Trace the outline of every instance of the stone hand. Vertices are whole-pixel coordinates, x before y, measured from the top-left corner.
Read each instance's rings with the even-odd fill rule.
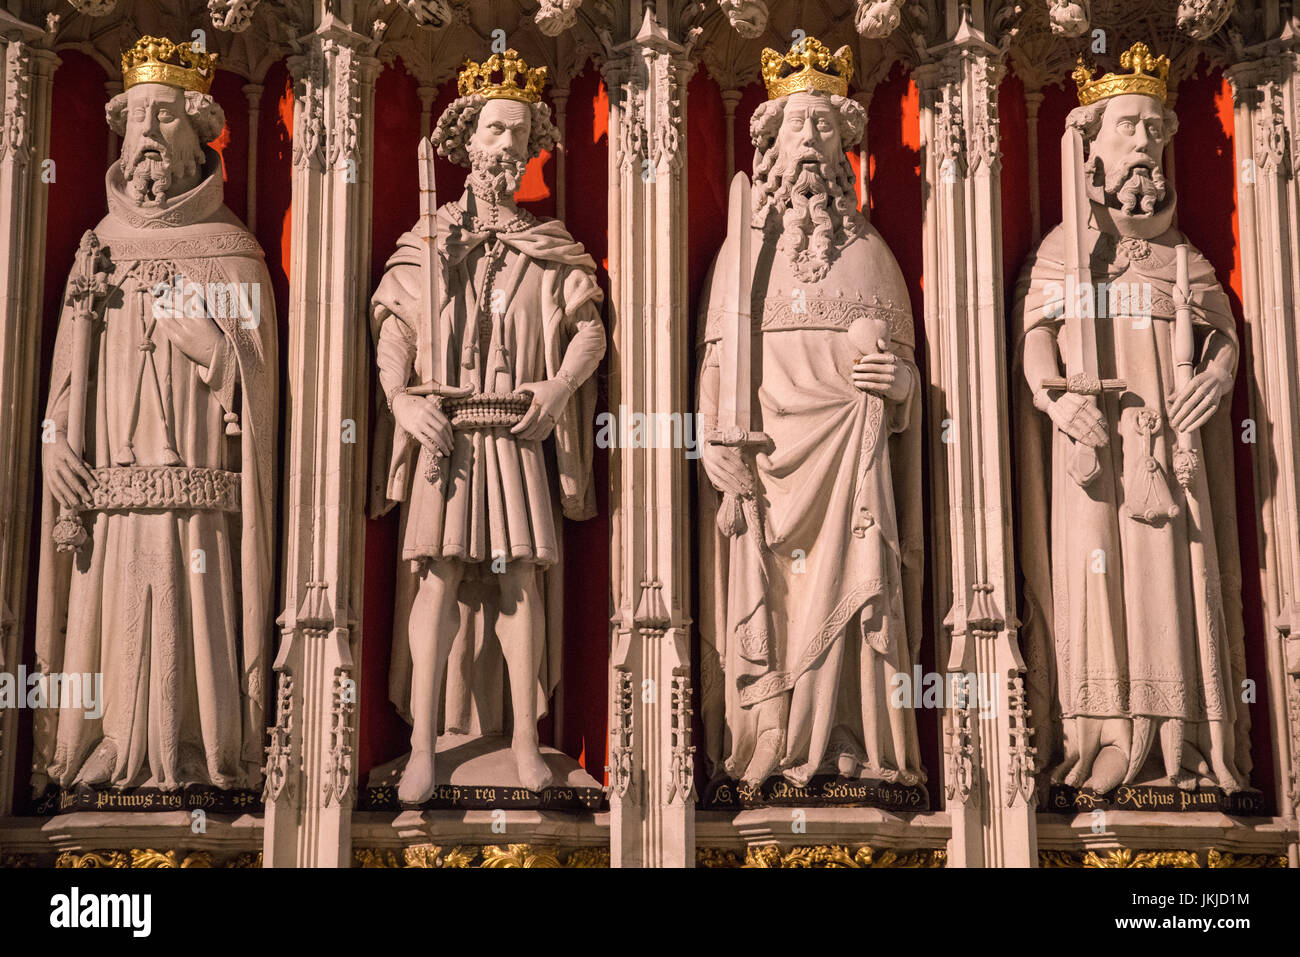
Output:
[[[54,441],[43,445],[42,454],[42,464],[46,483],[54,497],[62,506],[71,507],[88,503],[90,499],[90,489],[98,484],[87,466],[72,450],[63,435],[59,434]]]
[[[221,331],[211,319],[203,316],[191,317],[164,310],[156,316],[157,328],[174,346],[195,364],[205,368],[209,366],[216,350],[223,338]]]
[[[452,430],[449,420],[432,397],[399,394],[393,401],[392,410],[397,423],[409,434],[416,438],[423,446],[436,455],[450,455],[452,448]]]
[[[721,493],[742,496],[753,494],[753,476],[739,448],[717,445],[707,442],[701,444],[700,458],[706,474],[715,488]]]
[[[1109,440],[1106,421],[1090,397],[1074,393],[1067,393],[1052,402],[1047,409],[1049,415],[1058,428],[1077,441],[1089,446],[1098,447],[1107,445]]]
[[[563,380],[552,379],[543,381],[527,383],[519,386],[517,391],[530,393],[533,397],[533,401],[522,419],[511,429],[511,433],[525,440],[543,440],[550,435],[571,394],[567,384]]]
[[[1168,413],[1170,426],[1179,433],[1191,433],[1201,428],[1214,413],[1218,406],[1220,397],[1226,392],[1227,384],[1222,373],[1214,366],[1196,375],[1181,389],[1169,397]]]
[[[900,375],[900,364],[898,357],[886,351],[887,345],[881,340],[877,340],[878,352],[860,357],[853,367],[852,382],[855,388],[898,402],[906,398],[910,390],[910,374],[905,371]]]

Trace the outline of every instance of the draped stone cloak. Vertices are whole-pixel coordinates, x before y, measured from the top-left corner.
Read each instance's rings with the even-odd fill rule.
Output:
[[[840,249],[825,280],[806,285],[794,277],[788,257],[755,226],[751,246],[755,262],[752,301],[752,428],[769,434],[775,448],[755,458],[762,527],[734,540],[719,533],[715,520],[720,497],[700,468],[702,703],[708,757],[714,774],[742,777],[761,732],[758,704],[780,694],[791,695],[782,771],[794,784],[804,783],[820,770],[835,773],[839,757],[852,757],[862,776],[896,780],[900,772],[924,781],[913,712],[889,704],[895,674],[910,674],[919,648],[922,553],[919,410],[920,391],[908,294],[898,265],[877,231],[859,219],[856,236]],[[889,347],[911,374],[911,392],[900,404],[856,390],[850,379],[858,353],[848,342],[847,329],[858,316],[887,322]],[[736,242],[729,236],[710,270],[699,311],[705,366],[718,362],[724,324],[735,319]],[[701,431],[714,422],[720,397],[701,391]],[[731,388],[722,373],[718,389]]]
[[[1097,451],[1110,466],[1089,488],[1081,488],[1066,470],[1074,441],[1034,406],[1022,364],[1025,334],[1036,328],[1050,327],[1057,341],[1060,370],[1068,351],[1061,303],[1064,295],[1064,230],[1058,225],[1028,259],[1018,283],[1013,319],[1016,353],[1014,374],[1019,542],[1024,588],[1022,636],[1040,770],[1062,755],[1061,720],[1075,716],[1177,718],[1189,722],[1185,739],[1209,753],[1207,720],[1235,726],[1235,765],[1243,777],[1250,771],[1248,710],[1235,701],[1245,668],[1229,392],[1200,433],[1201,464],[1192,490],[1203,504],[1205,535],[1190,534],[1186,496],[1173,471],[1172,457],[1178,443],[1162,397],[1175,391],[1173,341],[1175,247],[1187,239],[1169,224],[1172,203],[1150,241],[1089,229],[1093,283],[1107,282],[1117,292],[1099,296],[1095,322],[1099,375],[1126,379],[1126,390],[1101,400],[1110,443]],[[1229,303],[1210,263],[1197,251],[1188,249],[1198,373],[1209,336],[1223,336],[1235,346],[1238,337]],[[1208,576],[1203,589],[1192,587],[1192,555],[1197,554]],[[1152,320],[1135,319],[1145,308],[1143,287],[1149,284]],[[1147,512],[1178,506],[1176,517],[1149,519]],[[1157,427],[1144,426],[1139,409],[1155,410]],[[1130,782],[1139,769],[1130,764]]]
[[[109,300],[92,339],[86,406],[85,462],[93,469],[136,467],[136,473],[113,472],[117,495],[136,496],[139,507],[84,512],[91,539],[76,555],[57,551],[51,538],[59,508],[47,486],[43,493],[36,645],[36,667],[43,673],[104,673],[103,718],[87,718],[79,706],[36,711],[33,785],[40,791],[48,779],[68,787],[100,743],[116,752],[110,784],[173,787],[196,782],[230,788],[257,786],[263,757],[266,650],[270,627],[275,525],[273,472],[276,454],[277,332],[271,280],[258,242],[224,204],[220,157],[208,147],[201,184],[159,208],[140,208],[127,192],[118,163],[107,174],[108,215],[94,228],[112,263]],[[152,353],[141,351],[145,323],[139,291],[179,278],[204,287],[204,309],[223,334],[208,368],[195,365],[157,330]],[[238,493],[238,511],[157,507],[149,466],[165,465],[168,440],[185,467],[229,472]],[[64,305],[56,337],[47,416],[66,432],[72,355],[72,309]],[[212,301],[209,283],[224,283],[227,296],[240,288],[246,305],[258,304],[255,320],[241,316],[236,300]],[[137,421],[131,426],[131,405],[141,396]]]
[[[554,378],[562,367],[582,383],[562,410],[549,442],[523,441],[502,428],[457,429],[451,458],[444,460],[445,482],[433,485],[424,478],[424,451],[381,404],[374,455],[371,514],[377,517],[403,501],[389,693],[399,712],[409,721],[410,669],[408,618],[415,591],[418,559],[452,558],[468,565],[460,590],[461,628],[452,650],[444,707],[444,731],[481,734],[503,729],[501,656],[494,638],[495,584],[489,566],[494,557],[535,562],[545,598],[547,627],[538,688],[538,715],[544,715],[560,677],[563,606],[562,574],[546,569],[562,565],[562,517],[583,521],[596,515],[592,468],[596,383],[590,375],[605,352],[605,337],[598,310],[603,297],[595,279],[595,262],[556,219],[535,219],[525,212],[515,231],[475,231],[462,199],[437,210],[438,252],[444,271],[444,304],[439,320],[443,362],[442,382],[491,392],[507,376],[507,392],[527,382]],[[372,303],[372,324],[384,392],[415,384],[413,361],[429,331],[423,310],[427,282],[422,265],[423,239],[413,231],[401,235]],[[480,302],[491,265],[487,251],[494,240],[504,246],[491,288],[505,294],[486,354],[473,333],[480,318]],[[505,367],[493,362],[502,342],[510,355]]]

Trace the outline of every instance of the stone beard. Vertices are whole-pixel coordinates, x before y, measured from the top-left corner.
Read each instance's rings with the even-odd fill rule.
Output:
[[[1076,109],[1067,122],[1081,132],[1089,154],[1083,174],[1093,220],[1081,238],[1081,261],[1093,270],[1080,318],[1064,317],[1066,227],[1058,225],[1031,256],[1020,279],[1014,316],[1020,369],[1015,408],[1020,504],[1018,527],[1025,580],[1024,646],[1040,771],[1051,765],[1051,781],[1105,792],[1122,783],[1171,783],[1188,790],[1204,784],[1239,791],[1250,774],[1249,713],[1237,698],[1245,673],[1234,485],[1229,407],[1238,353],[1234,318],[1211,264],[1193,248],[1188,254],[1195,346],[1193,378],[1181,391],[1175,386],[1175,247],[1188,241],[1171,223],[1176,200],[1161,171],[1161,157],[1177,126],[1176,117],[1152,96],[1125,93]],[[1069,374],[1080,321],[1095,328],[1097,375],[1125,382],[1098,400],[1042,386],[1043,380]],[[1176,468],[1180,434],[1194,435],[1200,444],[1200,467],[1185,489]],[[1074,467],[1079,444],[1094,449],[1098,467],[1090,478]]]
[[[753,271],[751,353],[751,428],[768,434],[772,446],[753,455],[714,445],[702,446],[701,569],[702,700],[708,755],[713,775],[758,784],[775,774],[803,786],[819,772],[915,785],[924,780],[912,710],[890,703],[898,675],[910,675],[920,639],[919,377],[915,365],[910,301],[900,269],[881,238],[856,208],[852,170],[843,152],[861,137],[865,115],[860,105],[842,96],[797,92],[761,106],[751,124],[756,169],[750,222]],[[724,327],[736,321],[738,240],[730,233],[710,272],[701,309],[704,335],[699,406],[702,435],[717,427],[722,392],[739,388],[721,364]],[[718,531],[719,491],[746,500],[746,531],[734,537]]]
[[[399,593],[389,696],[413,725],[412,751],[397,792],[403,803],[423,803],[432,792],[436,730],[481,736],[504,730],[505,708],[488,672],[500,673],[496,647],[505,658],[513,720],[512,743],[520,785],[539,792],[552,781],[551,771],[539,751],[537,724],[559,679],[561,575],[547,571],[561,561],[561,515],[581,520],[595,516],[591,469],[595,394],[591,377],[606,349],[594,262],[557,220],[540,220],[515,205],[514,197],[529,159],[554,145],[557,133],[544,105],[467,95],[450,105],[432,138],[442,155],[471,169],[463,196],[437,211],[437,250],[446,293],[435,331],[442,361],[431,381],[472,394],[468,401],[520,399],[527,411],[499,425],[477,420],[451,398],[440,407],[407,390],[422,384],[418,358],[428,348],[427,277],[421,253],[427,244],[416,231],[402,236],[372,303],[380,380],[394,417],[385,510],[401,500],[405,509]],[[445,453],[440,480],[427,479],[425,462]],[[555,431],[554,466],[542,443]]]
[[[58,434],[42,447],[45,486],[37,622],[37,663],[42,673],[103,672],[104,708],[98,719],[69,706],[37,714],[33,784],[39,792],[47,783],[176,788],[194,784],[227,789],[257,787],[263,758],[265,645],[271,622],[276,391],[276,325],[269,277],[257,242],[223,203],[221,158],[202,144],[218,135],[225,119],[211,97],[156,83],[140,83],[114,98],[107,108],[108,122],[123,138],[121,159],[107,170],[108,214],[93,230],[106,253],[106,291],[88,336],[84,397],[72,394],[79,366],[76,309],[66,306],[59,320],[47,413]],[[75,506],[89,537],[75,553],[57,551],[53,542],[56,513]],[[84,452],[78,457],[69,445],[69,411],[84,402]]]

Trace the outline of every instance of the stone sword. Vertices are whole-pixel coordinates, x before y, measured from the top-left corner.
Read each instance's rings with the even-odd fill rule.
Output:
[[[1126,382],[1121,379],[1099,379],[1094,317],[1082,316],[1078,306],[1080,291],[1092,296],[1092,281],[1088,224],[1091,209],[1084,183],[1083,140],[1079,127],[1069,125],[1062,139],[1061,152],[1062,184],[1062,205],[1065,248],[1064,317],[1068,328],[1072,319],[1075,335],[1067,337],[1066,362],[1067,377],[1047,377],[1040,382],[1043,389],[1059,390],[1087,396],[1094,409],[1105,392],[1126,390]],[[1076,439],[1068,470],[1080,487],[1087,487],[1101,472],[1095,448]]]
[[[735,307],[730,324],[724,325],[721,343],[718,428],[705,440],[714,445],[745,449],[766,444],[771,441],[765,433],[752,430],[752,354],[751,298],[752,294],[752,243],[750,181],[745,172],[736,172],[730,187],[728,209],[728,233],[737,239],[737,284],[735,290]],[[721,532],[734,537],[743,534],[746,528],[741,497],[725,492],[716,521]]]
[[[437,200],[433,143],[428,136],[419,141],[418,154],[420,200],[419,234],[423,242],[422,265],[426,286],[424,293],[425,321],[425,334],[421,339],[416,359],[418,384],[407,389],[407,395],[428,396],[440,411],[443,397],[463,397],[472,393],[472,387],[452,387],[439,381],[438,376],[446,375],[440,321],[444,300],[441,269],[437,248]],[[441,479],[441,455],[426,448],[428,458],[424,477],[432,484]]]

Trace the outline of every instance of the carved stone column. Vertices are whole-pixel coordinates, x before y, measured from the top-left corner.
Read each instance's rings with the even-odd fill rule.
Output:
[[[927,407],[933,506],[933,596],[936,609],[947,609],[936,657],[967,697],[947,714],[945,786],[952,829],[948,866],[1033,866],[1036,856],[1032,752],[1023,693],[1023,662],[1018,651],[1013,543],[1010,519],[1009,406],[1004,307],[997,91],[1004,69],[1001,51],[965,26],[958,40],[930,51],[934,60],[915,71],[921,95],[925,308],[930,400]],[[976,698],[979,689],[991,690],[991,701]],[[955,676],[975,674],[978,687]]]
[[[248,83],[241,88],[246,97],[248,105],[248,135],[246,193],[246,211],[245,222],[250,232],[256,234],[257,226],[257,170],[259,157],[258,148],[260,121],[260,102],[265,87],[256,83]]]
[[[326,14],[317,30],[297,41],[289,65],[294,85],[292,208],[287,399],[284,522],[286,532],[281,645],[275,663],[277,688],[267,770],[264,862],[268,866],[348,866],[351,860],[350,821],[354,803],[357,688],[360,680],[359,635],[363,581],[365,460],[368,404],[367,313],[370,252],[374,80],[378,69],[373,42]]]
[[[610,768],[611,850],[613,866],[694,866],[693,748],[690,739],[690,530],[687,462],[681,448],[615,448],[610,459],[613,617]],[[611,143],[609,179],[610,367],[610,407],[620,415],[686,413],[691,407],[688,395],[688,308],[686,248],[686,85],[693,68],[686,46],[673,42],[648,11],[635,39],[616,46],[602,67],[609,91]]]
[[[0,671],[15,672],[21,659],[20,644],[26,608],[33,485],[39,447],[38,388],[48,185],[45,160],[49,155],[51,80],[60,60],[41,45],[44,32],[0,11],[0,423],[0,601]],[[25,783],[28,769],[15,767],[18,709],[0,709],[0,818],[12,812],[17,775]]]
[[[1239,214],[1243,312],[1250,334],[1251,416],[1255,425],[1255,494],[1260,513],[1260,539],[1263,553],[1262,588],[1269,623],[1267,663],[1274,761],[1278,776],[1276,796],[1279,815],[1294,821],[1300,801],[1300,609],[1300,529],[1295,522],[1300,501],[1300,368],[1295,325],[1300,264],[1296,243],[1300,232],[1300,193],[1297,189],[1296,112],[1299,108],[1300,57],[1286,49],[1273,55],[1235,64],[1228,72],[1233,88],[1237,202]],[[1290,846],[1291,867],[1300,866],[1295,845]],[[1248,424],[1238,424],[1244,439]]]

